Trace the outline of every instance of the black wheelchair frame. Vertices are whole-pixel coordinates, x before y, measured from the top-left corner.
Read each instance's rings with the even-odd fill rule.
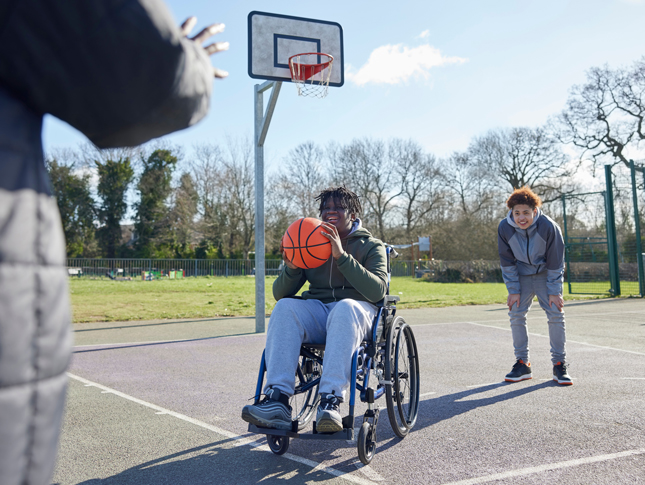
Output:
[[[343,418],[343,430],[335,433],[318,433],[314,420],[312,433],[301,432],[314,417],[319,399],[318,389],[321,377],[325,345],[302,344],[295,379],[295,391],[290,402],[293,414],[292,430],[281,430],[249,424],[247,431],[267,435],[268,444],[273,453],[280,455],[286,453],[291,438],[307,439],[352,440],[356,438],[359,458],[365,464],[369,464],[374,456],[377,442],[376,432],[380,410],[375,401],[385,396],[388,417],[394,433],[400,438],[404,438],[414,426],[418,414],[419,392],[419,366],[416,342],[411,328],[402,317],[396,315],[396,303],[400,297],[388,295],[377,306],[378,310],[374,320],[371,339],[363,341],[353,355],[349,405],[349,414]],[[363,421],[357,436],[354,427],[355,418],[356,390],[361,401],[367,404],[368,408],[363,417]],[[265,356],[263,352],[255,395],[255,404],[259,403],[266,370]],[[390,272],[390,257],[398,256],[392,247],[386,245],[387,255],[388,281]]]

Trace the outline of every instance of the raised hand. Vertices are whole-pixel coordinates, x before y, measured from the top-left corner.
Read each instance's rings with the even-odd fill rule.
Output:
[[[190,17],[180,27],[182,33],[185,37],[201,46],[213,35],[223,32],[225,27],[222,23],[213,24],[205,28],[194,37],[190,38],[188,36],[195,26],[197,21],[196,17]],[[209,56],[215,53],[228,50],[229,46],[229,42],[217,42],[205,46],[204,49]],[[228,76],[228,72],[213,67],[213,75],[217,78],[224,78]]]

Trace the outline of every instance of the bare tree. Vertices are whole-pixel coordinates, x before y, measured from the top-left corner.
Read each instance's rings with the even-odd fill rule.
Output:
[[[298,210],[298,215],[308,217],[318,217],[318,204],[314,199],[329,181],[324,169],[324,151],[312,141],[308,141],[297,146],[289,152],[284,161],[284,169],[279,178],[280,189],[283,196],[288,194],[295,203]]]
[[[223,201],[223,195],[220,189],[223,166],[223,155],[219,146],[212,144],[193,145],[193,154],[190,164],[190,169],[198,196],[198,213],[200,220],[200,229],[205,238],[216,244],[220,242],[217,237],[221,232],[223,221],[221,217]]]
[[[461,215],[492,215],[491,211],[496,212],[493,208],[500,198],[495,176],[482,164],[478,163],[468,152],[455,152],[443,163],[444,171],[447,185],[451,190],[456,198],[457,205],[460,210]]]
[[[642,148],[641,144],[645,138],[645,56],[628,68],[611,69],[606,65],[601,68],[596,67],[588,70],[586,83],[574,86],[570,93],[566,108],[556,119],[559,126],[559,136],[563,142],[572,144],[581,150],[581,159],[588,157],[593,163],[594,168],[604,163],[621,163],[628,167],[630,158],[635,158]]]
[[[332,158],[332,178],[338,184],[345,184],[359,195],[362,199],[362,204],[366,213],[365,218],[376,224],[376,231],[379,238],[385,240],[389,220],[395,208],[395,202],[402,192],[401,178],[397,170],[396,150],[390,150],[386,143],[380,140],[362,139],[353,141],[349,144],[341,147],[332,147],[329,153]]]
[[[445,199],[445,192],[441,189],[443,184],[443,177],[435,155],[425,153],[419,144],[411,140],[394,139],[390,143],[390,156],[394,161],[396,168],[392,175],[394,184],[400,179],[401,187],[401,192],[399,197],[400,211],[403,216],[403,223],[407,240],[410,240],[420,225],[424,223],[431,212],[435,210]]]
[[[469,154],[476,165],[480,165],[500,179],[500,189],[511,190],[527,185],[540,194],[546,203],[559,198],[561,194],[574,190],[570,179],[571,173],[567,158],[562,151],[558,140],[549,134],[545,128],[516,127],[512,128],[491,130],[483,136],[474,139],[469,147]]]
[[[224,163],[224,171],[222,179],[226,182],[221,188],[227,199],[227,217],[231,230],[229,247],[234,247],[237,239],[244,258],[247,259],[254,241],[255,223],[255,171],[253,155],[253,143],[247,140],[227,138],[226,157]],[[256,248],[256,249],[264,252],[265,248]]]

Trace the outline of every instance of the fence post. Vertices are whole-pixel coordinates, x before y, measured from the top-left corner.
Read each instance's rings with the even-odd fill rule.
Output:
[[[610,165],[605,165],[606,189],[605,193],[606,201],[606,218],[608,251],[610,270],[610,280],[613,296],[620,296],[621,292],[620,287],[620,280],[618,254],[617,240],[615,223],[614,202],[613,192],[612,173]]]
[[[636,171],[634,161],[630,159],[630,166],[632,187],[633,203],[635,223],[636,250],[638,267],[639,289],[639,293],[641,297],[645,297],[645,277],[643,265],[642,247],[640,227],[640,217],[638,207],[638,199],[636,183]]]
[[[565,248],[565,260],[567,276],[567,282],[569,293],[571,295],[570,264],[570,259],[568,239],[567,221],[566,212],[566,195],[562,195],[563,223],[564,238]]]

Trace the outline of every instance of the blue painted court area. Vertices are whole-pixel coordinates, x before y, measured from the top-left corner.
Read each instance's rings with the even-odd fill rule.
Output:
[[[645,482],[645,302],[639,299],[569,302],[566,308],[570,371],[575,385],[564,387],[553,383],[545,316],[536,306],[529,315],[533,379],[512,385],[502,381],[514,362],[506,309],[498,305],[403,311],[401,315],[413,326],[419,350],[422,395],[418,423],[403,441],[393,435],[385,409],[378,424],[378,449],[370,466],[363,466],[358,460],[355,442],[292,440],[286,456],[272,455],[263,437],[249,434],[239,412],[253,395],[265,335],[250,334],[254,319],[111,323],[76,326],[77,347],[71,364],[68,403],[54,483],[119,484],[161,483],[184,484],[290,483],[513,484],[585,484],[596,483],[629,484]]]

